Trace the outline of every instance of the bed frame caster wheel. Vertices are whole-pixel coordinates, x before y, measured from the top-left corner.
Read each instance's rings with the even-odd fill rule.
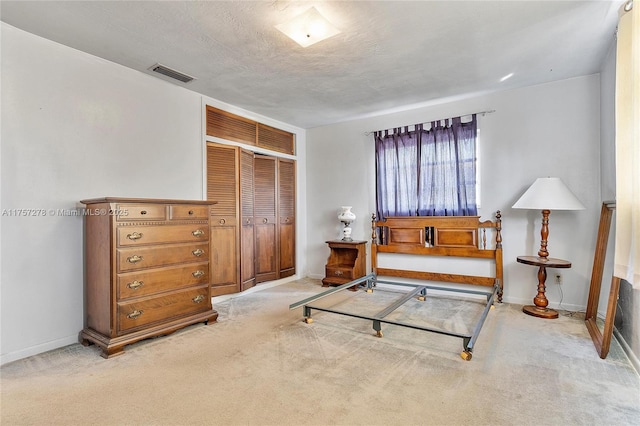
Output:
[[[305,317],[303,321],[308,324],[309,324],[313,323],[313,319],[309,317]]]
[[[491,305],[490,308],[490,310],[494,310],[495,309],[495,305]]]
[[[366,291],[368,293],[372,293],[373,291],[373,289],[371,288],[367,288]]]
[[[377,330],[379,331],[376,331],[376,337],[381,338],[383,337],[383,332],[381,330]]]
[[[472,353],[468,351],[462,351],[460,355],[462,359],[466,361],[470,361],[472,358]]]
[[[424,296],[420,296],[416,299],[419,301],[424,302],[426,299],[426,297]]]

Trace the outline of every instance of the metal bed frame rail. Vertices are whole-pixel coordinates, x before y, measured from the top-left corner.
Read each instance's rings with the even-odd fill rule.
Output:
[[[290,305],[288,309],[292,310],[302,306],[304,317],[303,321],[309,324],[313,322],[310,311],[314,310],[338,314],[372,321],[373,328],[376,332],[376,337],[383,337],[381,325],[383,323],[442,334],[463,339],[463,350],[460,355],[465,360],[471,360],[474,346],[490,309],[493,308],[496,298],[501,289],[499,279],[495,280],[492,291],[482,291],[441,287],[429,285],[412,283],[379,280],[376,274],[372,273],[366,276],[333,288]],[[475,326],[472,334],[464,334],[387,319],[385,318],[408,301],[417,296],[418,300],[425,301],[427,294],[427,290],[434,290],[446,292],[462,293],[485,296],[487,302]],[[401,297],[373,316],[366,315],[340,310],[311,305],[311,303],[348,288],[364,284],[368,293],[372,293],[377,283],[394,286],[413,287],[413,289],[407,292]]]

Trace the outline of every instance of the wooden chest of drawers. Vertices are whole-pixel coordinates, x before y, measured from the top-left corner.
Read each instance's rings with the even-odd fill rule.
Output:
[[[185,326],[200,322],[215,322],[218,315],[211,305],[209,247],[211,201],[162,200],[140,199],[104,198],[80,201],[85,205],[85,327],[79,337],[84,346],[93,343],[101,348],[103,357],[108,358],[122,353],[125,345],[150,337],[167,334]]]

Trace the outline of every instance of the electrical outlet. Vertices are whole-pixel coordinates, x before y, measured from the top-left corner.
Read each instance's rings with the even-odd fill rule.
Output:
[[[556,274],[555,279],[556,277],[556,284],[561,285],[562,283],[562,275],[560,274]]]

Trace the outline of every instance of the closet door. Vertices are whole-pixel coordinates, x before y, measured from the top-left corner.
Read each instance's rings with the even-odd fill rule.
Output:
[[[294,136],[292,133],[268,126],[261,123],[257,123],[257,146],[266,149],[287,154],[294,154],[295,147]]]
[[[207,143],[207,199],[217,203],[211,207],[210,260],[211,296],[240,292],[239,272],[240,264],[238,240],[239,236],[238,219],[238,148],[212,143]]]
[[[255,154],[254,159],[254,214],[256,283],[277,279],[279,270],[277,227],[276,190],[276,176],[277,158]]]
[[[295,161],[286,159],[278,159],[278,210],[279,216],[278,220],[279,224],[278,234],[279,238],[279,278],[287,277],[295,274],[295,219],[296,169]]]
[[[256,285],[255,262],[254,207],[254,156],[253,152],[242,149],[240,152],[240,193],[241,215],[241,238],[240,242],[241,250],[241,288],[243,291]]]

